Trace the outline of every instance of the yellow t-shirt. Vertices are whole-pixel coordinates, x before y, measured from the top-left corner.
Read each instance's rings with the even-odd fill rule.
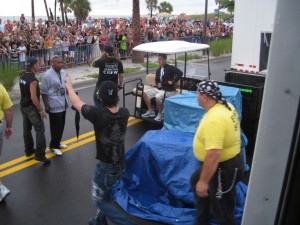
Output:
[[[0,120],[3,120],[4,116],[4,112],[3,110],[7,109],[11,107],[12,107],[13,104],[5,88],[0,84]]]
[[[195,135],[193,144],[194,154],[198,160],[203,162],[205,158],[207,151],[213,149],[221,149],[221,154],[219,160],[221,162],[225,161],[232,158],[237,155],[240,151],[240,123],[237,112],[233,106],[229,102],[228,104],[231,109],[231,111],[222,104],[218,103],[207,111],[200,122]]]

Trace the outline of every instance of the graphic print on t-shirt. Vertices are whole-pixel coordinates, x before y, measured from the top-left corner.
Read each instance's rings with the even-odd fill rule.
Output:
[[[118,75],[118,64],[116,63],[105,63],[105,67],[103,71],[103,74],[108,75]]]

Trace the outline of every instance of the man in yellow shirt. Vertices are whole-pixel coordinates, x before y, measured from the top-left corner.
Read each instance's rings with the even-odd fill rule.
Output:
[[[201,165],[199,169],[195,171],[191,177],[191,183],[192,189],[195,195],[197,212],[197,216],[195,225],[210,225],[210,209],[213,209],[213,214],[219,225],[235,225],[234,209],[235,205],[235,184],[241,180],[243,173],[243,157],[240,148],[240,123],[236,109],[222,97],[218,84],[214,81],[207,80],[198,84],[197,97],[198,102],[206,111],[197,129],[194,139],[193,147],[195,157],[199,160]]]
[[[5,136],[7,140],[11,137],[12,133],[13,112],[12,107],[13,104],[7,92],[4,87],[0,84],[0,154],[1,156],[3,141],[3,137]],[[6,187],[3,184],[0,179],[0,202],[1,202],[10,194],[10,190]],[[6,127],[4,130],[4,118],[6,122]]]

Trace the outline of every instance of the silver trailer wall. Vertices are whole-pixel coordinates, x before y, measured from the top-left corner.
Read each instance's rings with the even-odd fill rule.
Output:
[[[293,137],[295,130],[295,125],[299,123],[297,116],[299,104],[300,90],[300,41],[299,18],[300,0],[279,0],[278,3],[275,18],[274,29],[269,57],[268,70],[267,74],[257,137],[253,160],[248,192],[242,225],[269,225],[278,224],[278,216],[282,201],[282,195],[286,188],[285,178],[287,169],[292,151],[300,151],[293,149]]]

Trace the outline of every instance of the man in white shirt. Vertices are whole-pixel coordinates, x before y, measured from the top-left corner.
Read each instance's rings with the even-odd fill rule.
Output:
[[[23,41],[21,41],[21,43],[17,50],[19,51],[19,61],[23,69],[24,68],[25,70],[26,53],[27,50],[25,44],[24,46],[25,42]]]
[[[94,22],[92,18],[91,17],[90,15],[86,21],[87,25],[88,28],[92,28],[93,26],[93,22]]]
[[[2,19],[0,17],[0,32],[4,33],[5,27],[4,23],[3,25],[2,23]]]

